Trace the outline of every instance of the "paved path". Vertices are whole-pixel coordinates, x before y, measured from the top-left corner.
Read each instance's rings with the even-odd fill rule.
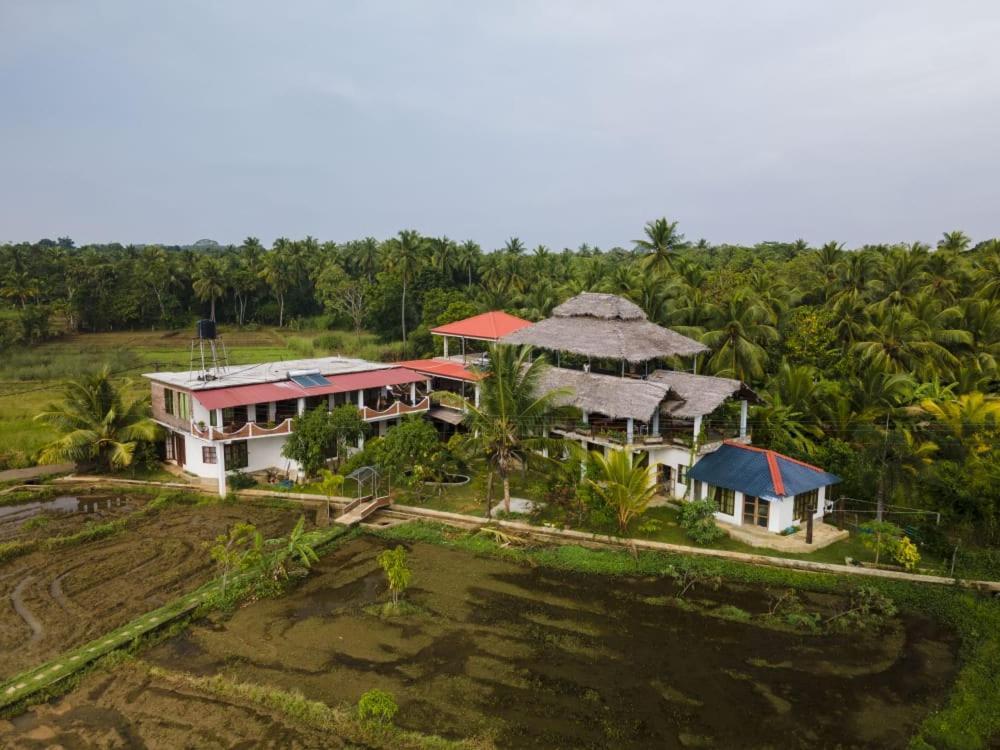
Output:
[[[74,464],[66,463],[62,464],[57,464],[43,465],[18,469],[13,469],[0,471],[0,482],[23,481],[38,479],[57,474],[67,474],[73,471],[75,467]]]

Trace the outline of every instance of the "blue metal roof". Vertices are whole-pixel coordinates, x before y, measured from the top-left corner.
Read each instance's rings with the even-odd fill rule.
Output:
[[[719,449],[702,457],[689,472],[689,477],[714,485],[760,497],[786,497],[806,492],[841,481],[839,477],[815,467],[802,463],[776,452],[729,443],[724,443]]]

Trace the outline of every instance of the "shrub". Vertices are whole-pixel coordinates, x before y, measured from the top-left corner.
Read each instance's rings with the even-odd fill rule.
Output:
[[[842,632],[853,632],[859,630],[880,628],[892,617],[896,615],[897,609],[891,598],[877,588],[870,586],[858,586],[851,591],[849,600],[846,606],[827,620],[825,624],[831,629]]]
[[[235,491],[252,488],[256,485],[256,481],[248,474],[240,470],[234,470],[227,473],[227,485],[230,490]]]
[[[895,561],[907,570],[913,570],[917,565],[921,558],[916,546],[908,537],[902,536],[897,542],[892,552],[893,558]]]
[[[398,605],[399,595],[408,587],[412,573],[406,565],[406,549],[398,544],[394,549],[381,552],[378,557],[378,562],[386,575],[393,605]]]
[[[358,716],[362,721],[380,724],[390,724],[398,711],[398,706],[392,694],[378,689],[371,689],[363,694],[358,703]]]
[[[689,538],[701,545],[709,545],[725,536],[725,532],[716,525],[714,515],[716,509],[714,504],[708,500],[685,502],[682,506],[680,513],[680,524]]]

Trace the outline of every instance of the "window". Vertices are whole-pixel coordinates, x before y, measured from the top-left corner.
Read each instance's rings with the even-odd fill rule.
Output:
[[[219,411],[215,409],[209,409],[209,422],[210,426],[215,427],[219,427],[217,416]]]
[[[719,487],[714,487],[712,497],[720,512],[727,515],[734,515],[735,509],[735,490]]]
[[[164,388],[164,408],[166,413],[172,415],[174,414],[174,391],[168,388]]]
[[[809,514],[816,511],[818,506],[818,488],[811,491],[795,495],[794,500],[794,508],[793,517],[801,521],[807,520]]]
[[[225,467],[227,471],[235,469],[247,468],[249,464],[248,457],[248,446],[247,441],[243,440],[224,445],[224,453]]]
[[[679,464],[677,468],[677,482],[680,484],[687,485],[687,478],[688,466],[683,464]]]
[[[190,396],[188,393],[180,392],[176,392],[173,397],[174,404],[175,408],[174,415],[182,419],[190,419]]]
[[[202,460],[204,464],[217,464],[217,457],[216,448],[213,446],[204,446],[202,449]]]

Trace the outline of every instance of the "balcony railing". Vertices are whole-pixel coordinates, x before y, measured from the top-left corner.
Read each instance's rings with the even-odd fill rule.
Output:
[[[401,416],[407,414],[428,411],[430,407],[431,401],[429,397],[425,397],[415,404],[408,404],[402,401],[397,401],[383,410],[377,410],[370,407],[366,406],[361,409],[361,416],[364,421],[376,421]]]
[[[292,419],[289,418],[271,427],[253,422],[249,422],[239,426],[234,425],[222,428],[210,427],[203,427],[196,424],[191,424],[191,434],[202,439],[215,440],[246,439],[260,437],[265,437],[288,434],[292,433]]]

